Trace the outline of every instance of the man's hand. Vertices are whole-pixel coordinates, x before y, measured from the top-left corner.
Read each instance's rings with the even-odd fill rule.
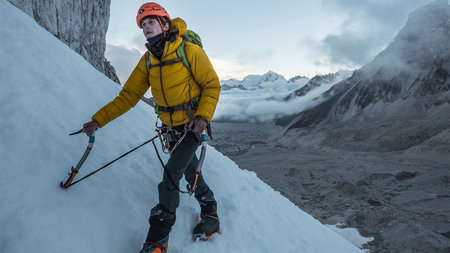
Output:
[[[201,135],[207,126],[207,122],[204,118],[200,116],[196,116],[195,119],[188,124],[188,128],[192,129],[192,130],[200,135]]]
[[[99,125],[100,124],[96,121],[92,121],[88,122],[83,125],[83,129],[82,131],[84,134],[85,132],[87,136],[92,136],[97,129],[98,129]]]

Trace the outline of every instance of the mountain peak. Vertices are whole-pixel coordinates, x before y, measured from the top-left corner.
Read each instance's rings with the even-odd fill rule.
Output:
[[[281,82],[286,83],[287,81],[283,76],[273,71],[269,71],[262,75],[248,75],[241,81],[234,79],[222,80],[221,82],[222,86],[222,90],[228,90],[232,88],[238,88],[244,90],[249,90],[258,89],[262,88],[268,84],[276,82]]]
[[[338,124],[342,126],[358,120],[358,124],[370,120],[381,122],[389,119],[419,118],[428,117],[428,111],[435,116],[439,114],[441,118],[449,118],[446,114],[446,106],[450,101],[449,95],[450,87],[450,8],[446,0],[437,0],[411,13],[405,25],[399,32],[391,44],[372,61],[353,73],[351,77],[340,82],[335,85],[323,95],[324,100],[321,104],[291,116],[279,119],[277,123],[291,128],[307,128],[311,129],[318,125],[328,125]],[[416,141],[406,144],[392,149],[399,149],[416,145]],[[434,128],[440,131],[441,126]],[[397,126],[402,129],[407,126]],[[420,127],[416,130],[420,132]]]
[[[273,71],[268,71],[268,72],[262,75],[249,75],[244,78],[242,82],[243,83],[244,83],[248,86],[256,87],[261,85],[262,83],[271,82],[275,82],[279,80],[286,82],[286,79],[281,75],[280,75]]]
[[[450,8],[446,0],[437,0],[412,12],[409,16],[405,25],[399,32],[392,43],[382,52],[373,59],[375,60],[361,69],[365,71],[384,69],[386,73],[391,71],[390,75],[396,75],[397,71],[417,72],[433,63],[440,60],[444,56],[450,55],[450,47],[447,45],[450,38]],[[383,68],[383,66],[390,66],[387,68]]]

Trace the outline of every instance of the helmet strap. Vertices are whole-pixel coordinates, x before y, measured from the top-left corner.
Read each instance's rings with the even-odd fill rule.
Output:
[[[166,38],[167,34],[164,28],[164,26],[161,19],[163,18],[159,16],[157,16],[157,19],[161,27],[163,34],[163,38]]]

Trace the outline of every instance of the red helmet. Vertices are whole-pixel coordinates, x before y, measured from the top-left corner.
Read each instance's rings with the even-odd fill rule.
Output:
[[[156,16],[165,17],[169,20],[170,20],[170,16],[164,8],[158,4],[153,2],[149,2],[142,5],[139,9],[136,18],[137,24],[142,30],[141,22],[145,17],[150,16]]]

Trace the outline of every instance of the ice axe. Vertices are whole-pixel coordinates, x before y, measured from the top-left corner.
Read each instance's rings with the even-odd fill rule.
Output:
[[[69,173],[69,177],[64,184],[63,182],[61,180],[60,185],[60,186],[65,189],[66,189],[72,185],[72,182],[75,176],[78,172],[81,167],[87,158],[94,144],[95,140],[95,131],[93,135],[89,137],[89,140],[88,145],[85,152],[75,167],[71,167],[71,172]],[[82,133],[83,129],[82,129],[78,131],[70,134],[70,136]]]
[[[75,184],[91,176],[101,170],[107,167],[118,160],[122,158],[141,147],[151,142],[154,144],[155,139],[160,137],[162,133],[158,132],[159,133],[155,136],[136,147],[118,157],[99,168],[93,171],[87,175],[73,182],[72,181],[89,154],[89,153],[93,146],[95,140],[94,133],[91,137],[90,135],[88,146],[84,154],[78,163],[76,167],[71,169],[71,173],[69,173],[69,177],[65,183],[61,182],[60,184],[62,188],[66,189]],[[80,130],[69,135],[71,135],[78,134],[82,132],[82,130]]]

